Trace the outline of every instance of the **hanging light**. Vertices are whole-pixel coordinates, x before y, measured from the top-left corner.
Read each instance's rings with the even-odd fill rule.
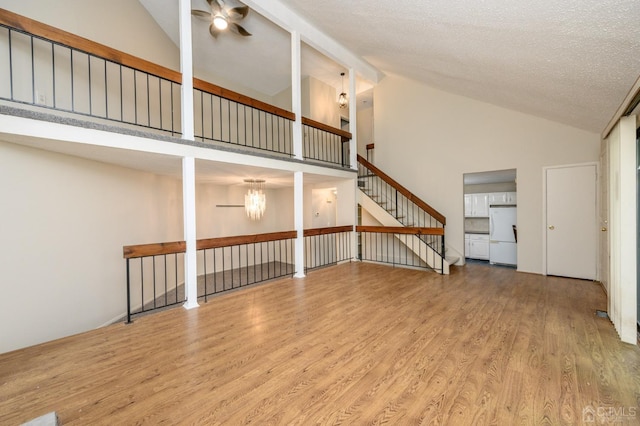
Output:
[[[250,187],[245,197],[245,210],[248,217],[252,220],[259,220],[264,214],[266,206],[266,196],[264,192],[264,180],[246,179],[245,182],[249,183]]]
[[[343,109],[347,107],[348,105],[348,100],[347,95],[344,91],[344,77],[345,73],[343,72],[341,73],[342,87],[342,92],[339,96],[338,101],[339,108]]]

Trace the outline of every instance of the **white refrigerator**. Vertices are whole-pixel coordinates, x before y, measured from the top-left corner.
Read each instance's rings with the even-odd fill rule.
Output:
[[[516,218],[517,207],[510,205],[491,205],[489,210],[490,228],[490,238],[489,255],[491,264],[517,265]]]

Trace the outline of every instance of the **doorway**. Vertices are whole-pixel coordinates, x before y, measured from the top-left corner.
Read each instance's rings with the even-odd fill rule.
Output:
[[[545,229],[544,234],[545,246],[545,274],[550,275],[595,280],[597,271],[597,232],[596,163],[544,168]]]
[[[463,175],[464,189],[464,209],[465,257],[467,261],[488,263],[494,265],[517,267],[517,174],[516,169],[508,169],[474,173],[467,173]]]

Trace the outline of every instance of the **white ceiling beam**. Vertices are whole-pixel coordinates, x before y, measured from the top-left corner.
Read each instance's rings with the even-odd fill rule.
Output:
[[[301,40],[328,57],[346,67],[347,68],[352,68],[358,73],[360,77],[373,83],[377,84],[383,75],[380,71],[349,50],[332,38],[318,29],[310,23],[303,17],[297,14],[278,0],[243,0],[243,3],[284,29],[289,32],[297,31],[300,35]]]

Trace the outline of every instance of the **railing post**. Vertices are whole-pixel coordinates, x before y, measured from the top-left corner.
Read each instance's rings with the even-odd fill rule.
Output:
[[[304,187],[303,184],[303,172],[298,171],[294,173],[294,224],[297,235],[295,241],[295,254],[294,258],[295,266],[295,272],[294,277],[299,278],[305,277],[305,252],[304,241],[303,198]]]
[[[126,270],[127,278],[126,282],[127,288],[127,324],[131,324],[131,308],[130,287],[130,260],[128,257],[126,260]]]
[[[441,249],[441,274],[444,274],[444,270],[445,254],[445,235],[444,231],[442,237],[441,242],[442,240]],[[444,229],[444,224],[443,226],[443,231]]]

